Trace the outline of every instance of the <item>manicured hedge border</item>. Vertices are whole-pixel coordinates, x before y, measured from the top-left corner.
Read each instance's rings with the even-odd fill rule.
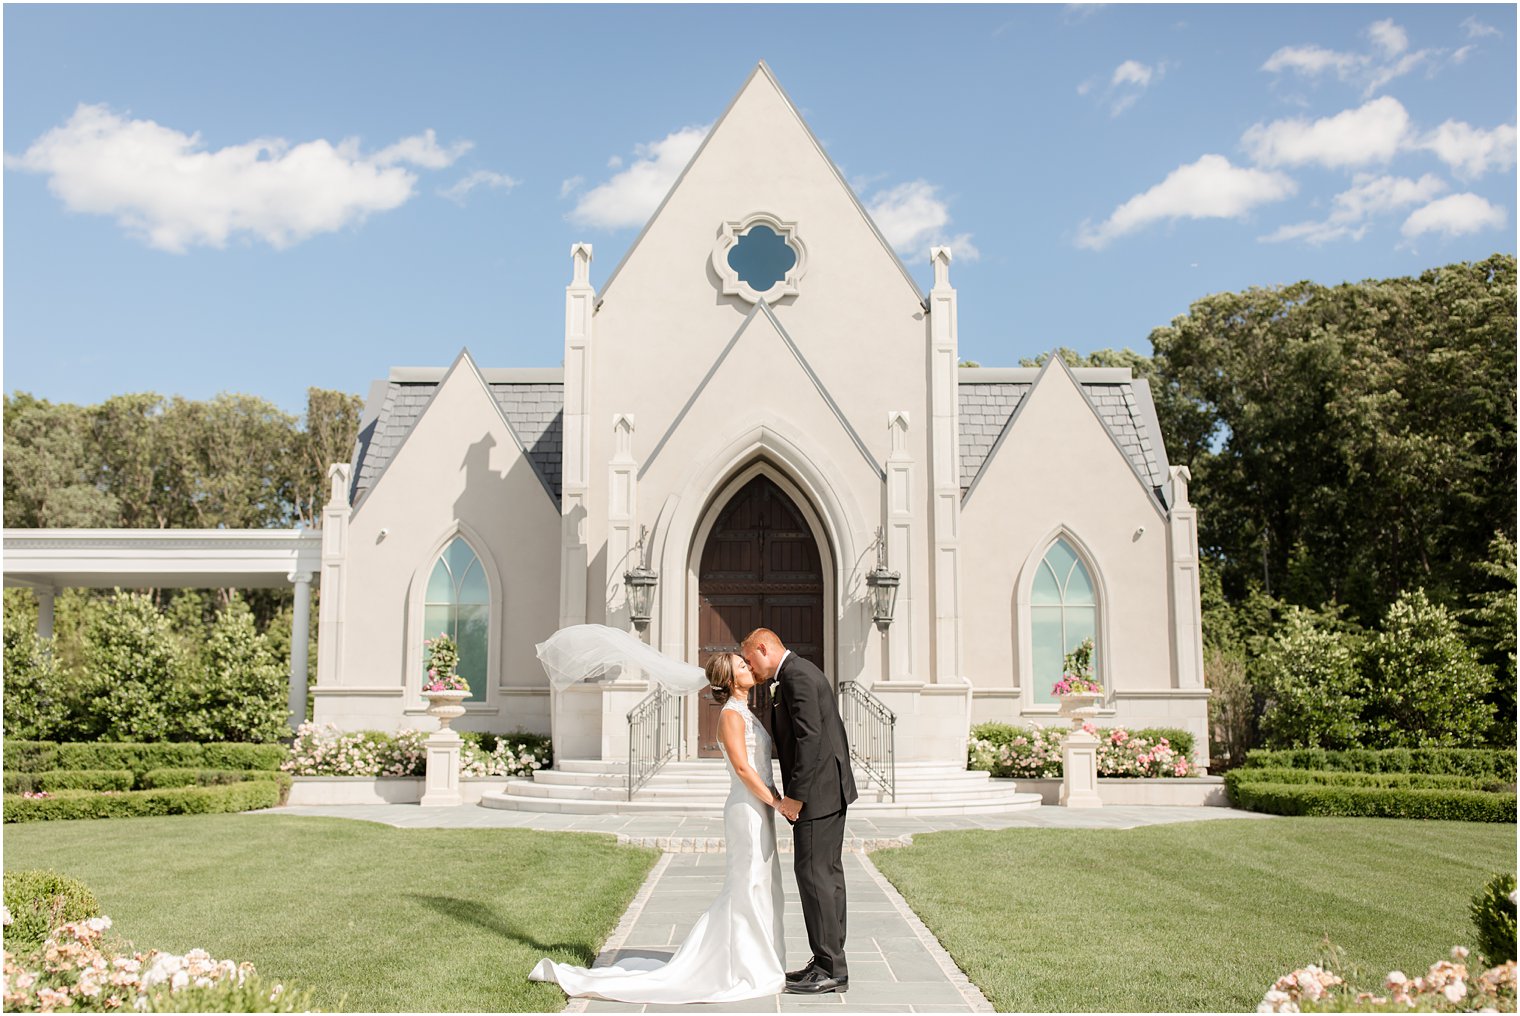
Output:
[[[294,779],[286,772],[259,770],[190,769],[164,768],[150,771],[139,777],[138,784],[139,789],[163,789],[199,786],[223,786],[252,781],[267,781],[276,783],[280,788],[280,805],[286,802]]]
[[[4,746],[4,768],[6,772],[34,772],[69,769],[129,769],[137,773],[163,768],[207,768],[233,770],[277,770],[289,753],[283,744],[217,743],[170,743],[81,742],[63,743],[6,739]]]
[[[127,769],[114,770],[51,770],[39,772],[5,772],[3,781],[4,793],[14,794],[36,791],[85,790],[97,791],[108,790],[126,791],[134,788],[134,773]]]
[[[1517,798],[1515,793],[1494,794],[1468,790],[1326,786],[1240,781],[1231,783],[1228,779],[1226,785],[1234,806],[1254,811],[1293,816],[1382,817],[1502,823],[1515,823]]]
[[[1422,748],[1418,749],[1354,749],[1338,751],[1319,749],[1298,749],[1273,751],[1258,749],[1247,753],[1245,766],[1255,768],[1281,768],[1370,772],[1400,772],[1461,775],[1477,777],[1496,777],[1513,784],[1516,778],[1516,752],[1511,750],[1489,749]]]
[[[1498,777],[1478,777],[1457,775],[1398,772],[1364,772],[1275,768],[1240,768],[1224,774],[1227,785],[1239,782],[1386,788],[1463,790],[1503,792],[1511,788]]]
[[[4,822],[134,817],[180,814],[203,814],[236,812],[275,807],[281,798],[281,784],[274,780],[261,779],[220,786],[187,787],[106,793],[65,791],[56,796],[43,799],[31,799],[8,794],[4,798]]]

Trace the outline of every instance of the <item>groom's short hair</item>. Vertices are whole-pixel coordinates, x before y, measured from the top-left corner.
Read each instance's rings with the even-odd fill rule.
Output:
[[[763,644],[769,649],[776,650],[784,650],[784,645],[776,634],[770,629],[761,627],[754,630],[747,635],[741,644],[741,650],[747,650]]]

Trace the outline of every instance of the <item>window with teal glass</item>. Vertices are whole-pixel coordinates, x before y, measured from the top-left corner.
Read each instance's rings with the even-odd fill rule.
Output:
[[[424,609],[424,640],[443,634],[451,635],[458,647],[459,655],[458,673],[469,683],[472,700],[486,699],[487,664],[489,647],[490,589],[481,561],[463,537],[455,537],[445,548],[433,568],[426,589]]]
[[[728,253],[728,262],[739,278],[757,293],[766,292],[785,278],[786,274],[797,262],[797,256],[781,235],[764,225],[755,225],[740,237]]]
[[[1055,704],[1058,700],[1051,690],[1061,677],[1065,655],[1087,638],[1096,638],[1096,597],[1091,575],[1066,540],[1056,540],[1040,563],[1031,588],[1030,607],[1033,701],[1039,704]],[[1093,677],[1102,682],[1099,654],[1095,649],[1093,660]]]

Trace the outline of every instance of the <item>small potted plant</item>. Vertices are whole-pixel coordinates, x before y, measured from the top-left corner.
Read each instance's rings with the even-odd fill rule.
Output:
[[[1075,717],[1089,715],[1102,699],[1104,692],[1102,685],[1091,677],[1091,666],[1094,644],[1092,638],[1087,638],[1063,658],[1063,676],[1053,687],[1052,691],[1060,700],[1061,714]]]
[[[457,646],[449,635],[441,634],[424,642],[426,657],[422,693],[429,700],[428,714],[440,719],[440,730],[448,730],[451,722],[466,712],[462,702],[471,694],[466,680],[457,673],[459,656]]]

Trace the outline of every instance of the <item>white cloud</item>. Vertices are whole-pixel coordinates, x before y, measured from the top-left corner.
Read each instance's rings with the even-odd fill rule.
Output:
[[[584,181],[584,176],[576,175],[562,181],[559,195],[561,199],[565,198],[583,185]]]
[[[1292,72],[1312,80],[1330,71],[1342,82],[1362,85],[1362,97],[1369,97],[1390,82],[1427,63],[1436,69],[1445,50],[1424,49],[1407,53],[1409,42],[1407,32],[1390,18],[1370,24],[1365,32],[1371,43],[1371,51],[1362,53],[1336,51],[1312,44],[1284,47],[1274,52],[1262,66],[1261,70],[1273,73]],[[1466,54],[1451,56],[1452,62],[1460,62]]]
[[[363,221],[368,214],[397,208],[412,197],[417,176],[404,166],[444,168],[470,146],[468,142],[440,148],[432,131],[405,139],[366,156],[354,138],[334,144],[322,139],[292,145],[282,139],[265,138],[207,151],[198,134],[188,135],[148,120],[129,120],[103,105],[80,104],[67,122],[39,137],[21,156],[5,158],[9,167],[48,175],[48,188],[72,211],[110,216],[154,248],[179,253],[199,244],[221,248],[233,237],[245,233],[280,248]]]
[[[1150,83],[1153,72],[1152,68],[1135,60],[1127,60],[1118,66],[1113,73],[1111,80],[1111,85],[1135,84],[1142,88],[1147,87]]]
[[[1369,218],[1426,201],[1445,190],[1446,184],[1433,174],[1426,174],[1417,180],[1401,177],[1359,174],[1354,178],[1353,187],[1335,196],[1331,214],[1323,221],[1312,221],[1286,225],[1260,239],[1264,242],[1281,242],[1299,240],[1315,245],[1341,239],[1359,240],[1365,235]]]
[[[868,204],[869,214],[891,246],[903,256],[926,256],[930,246],[950,246],[957,259],[972,261],[980,256],[969,234],[947,235],[951,219],[947,203],[938,196],[936,186],[920,179],[874,194]]]
[[[1506,170],[1515,165],[1517,135],[1515,126],[1503,125],[1487,130],[1473,127],[1465,122],[1448,120],[1419,140],[1418,147],[1431,151],[1461,179],[1475,179],[1490,170]]]
[[[1506,220],[1506,211],[1473,193],[1462,193],[1439,199],[1413,212],[1402,226],[1402,234],[1409,240],[1428,233],[1439,233],[1451,237],[1503,226]]]
[[[581,196],[568,218],[575,223],[596,228],[613,229],[642,226],[657,208],[705,138],[711,125],[682,128],[659,140],[636,146],[634,160],[618,173]]]
[[[1459,24],[1466,32],[1468,38],[1478,38],[1501,35],[1499,29],[1479,21],[1473,16],[1469,16]]]
[[[1275,73],[1286,71],[1293,71],[1308,77],[1314,77],[1331,70],[1344,80],[1362,63],[1362,58],[1352,54],[1339,52],[1312,45],[1293,47],[1284,47],[1275,52],[1262,66],[1262,70]]]
[[[1332,168],[1357,166],[1372,162],[1386,162],[1405,145],[1410,127],[1407,111],[1395,98],[1382,97],[1357,108],[1314,121],[1297,118],[1253,125],[1242,137],[1242,144],[1255,163],[1271,166],[1294,166],[1313,163]]]
[[[473,190],[482,186],[494,189],[511,189],[519,185],[519,181],[507,175],[487,170],[476,170],[449,187],[438,191],[440,195],[462,206],[466,203],[468,194]]]
[[[1285,174],[1233,166],[1224,156],[1208,153],[1193,163],[1177,168],[1160,183],[1117,207],[1107,220],[1095,227],[1085,221],[1078,230],[1077,245],[1100,250],[1113,240],[1161,220],[1243,217],[1257,205],[1282,199],[1296,192],[1296,184]]]
[[[1390,18],[1375,22],[1368,28],[1367,33],[1377,48],[1390,58],[1404,52],[1408,47],[1407,33]]]

